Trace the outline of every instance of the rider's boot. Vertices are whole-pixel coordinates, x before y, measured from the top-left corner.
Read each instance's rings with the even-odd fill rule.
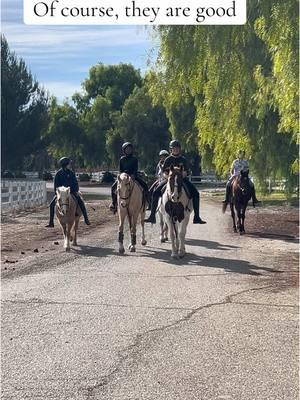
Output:
[[[86,209],[85,204],[79,195],[77,198],[78,203],[83,215],[84,219],[86,225],[90,225],[91,224],[88,218],[88,217]]]
[[[53,228],[54,226],[54,221],[55,205],[55,201],[52,201],[50,204],[49,208],[50,210],[50,214],[49,221],[48,225],[44,226],[48,228]]]
[[[155,224],[156,222],[156,215],[155,217],[157,207],[158,205],[159,197],[155,196],[153,196],[152,199],[151,212],[149,217],[148,218],[144,220],[144,222],[149,223]]]
[[[206,224],[206,221],[202,220],[200,216],[199,215],[199,203],[200,201],[199,196],[194,196],[193,199],[194,216],[193,220],[193,224]]]
[[[116,193],[113,193],[112,196],[112,202],[109,207],[111,211],[115,214],[117,211],[117,197]]]

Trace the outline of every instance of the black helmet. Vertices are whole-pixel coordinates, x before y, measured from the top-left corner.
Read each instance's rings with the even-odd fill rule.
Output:
[[[169,156],[169,152],[166,150],[161,150],[159,154],[159,156]]]
[[[180,142],[177,140],[172,140],[169,145],[169,148],[172,149],[176,147],[182,148],[181,147]]]
[[[60,166],[63,168],[64,168],[71,162],[70,158],[66,157],[62,157],[59,161]]]
[[[126,148],[130,147],[134,148],[133,147],[132,143],[128,142],[126,142],[122,145],[122,149],[123,153],[126,149]]]

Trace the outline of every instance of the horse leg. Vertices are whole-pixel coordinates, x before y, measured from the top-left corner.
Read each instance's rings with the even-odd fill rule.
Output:
[[[67,245],[67,229],[66,224],[61,224],[62,229],[63,233],[64,241],[64,249],[66,249]]]
[[[175,237],[177,236],[175,230],[176,230],[176,226],[173,226],[172,222],[170,220],[170,223],[168,225],[170,233],[171,242],[172,250],[171,254],[171,258],[173,258],[177,259],[178,257],[178,248],[176,245],[177,238]]]
[[[141,222],[142,234],[142,238],[141,243],[144,247],[147,243],[147,242],[145,238],[144,220],[145,216],[145,212],[144,210],[141,214]]]
[[[238,225],[239,233],[242,234],[242,212],[240,207],[237,211],[238,217]]]
[[[120,214],[119,216],[120,220],[119,225],[118,237],[119,247],[119,253],[121,254],[125,253],[124,244],[123,246],[124,234],[124,224],[125,216]]]
[[[131,223],[131,227],[130,231],[131,233],[131,243],[129,247],[130,252],[136,252],[136,231],[137,221],[137,217],[132,217]]]
[[[75,222],[73,228],[73,245],[76,246],[77,246],[77,233],[79,222],[79,217],[75,217]]]
[[[236,234],[237,230],[235,218],[234,206],[231,202],[230,204],[231,214],[233,222],[233,229]]]
[[[245,218],[246,207],[244,207],[242,211],[242,218],[241,229],[242,229],[241,233],[244,234],[245,232],[244,224]]]
[[[67,252],[70,251],[70,244],[71,228],[72,228],[70,224],[68,223],[66,227],[66,231],[65,244],[65,249]]]
[[[166,241],[165,239],[164,222],[163,216],[161,212],[159,210],[158,214],[159,212],[160,226],[160,242],[163,243]]]
[[[187,227],[188,222],[188,218],[185,218],[180,225],[179,232],[179,253],[178,253],[180,258],[183,258],[185,254],[185,239]]]

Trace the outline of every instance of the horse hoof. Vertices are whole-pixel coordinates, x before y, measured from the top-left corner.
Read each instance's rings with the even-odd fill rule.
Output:
[[[125,252],[125,249],[123,248],[124,249],[119,249],[119,253],[122,254],[126,253]]]
[[[178,254],[172,254],[171,257],[173,259],[178,259]]]
[[[234,233],[237,233],[237,229],[234,228]]]
[[[165,243],[166,239],[165,238],[161,238],[160,241],[161,243]]]
[[[245,233],[246,232],[242,231],[241,230],[240,235],[244,235]]]
[[[180,253],[179,256],[180,259],[184,258],[185,254],[186,253]]]
[[[70,241],[73,242],[73,237],[70,237]]]
[[[136,252],[136,248],[134,247],[130,247],[130,252]]]
[[[70,247],[68,247],[66,248],[65,249],[66,252],[70,252]]]
[[[73,246],[78,246],[77,242],[73,242]]]
[[[144,240],[140,243],[144,246],[148,245],[147,244],[147,241],[145,240]]]

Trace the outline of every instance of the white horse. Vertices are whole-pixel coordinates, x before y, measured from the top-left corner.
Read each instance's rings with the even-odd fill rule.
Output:
[[[77,233],[79,221],[80,217],[82,214],[81,210],[76,200],[72,195],[69,187],[61,186],[56,191],[57,198],[56,203],[56,215],[63,232],[64,238],[64,247],[66,251],[70,251],[70,242],[72,241],[74,246],[77,246]]]
[[[147,204],[144,198],[142,189],[139,184],[126,173],[122,173],[118,176],[117,195],[119,222],[119,234],[118,238],[119,244],[119,252],[124,253],[125,251],[123,243],[124,235],[124,223],[127,216],[131,235],[131,243],[129,247],[130,252],[136,252],[136,232],[138,219],[140,215],[142,231],[142,238],[141,243],[144,247],[147,243],[146,239],[145,241],[144,225],[145,212]]]
[[[183,258],[185,254],[185,239],[187,227],[192,209],[193,211],[192,203],[185,190],[183,184],[183,167],[179,168],[171,166],[168,178],[166,189],[162,197],[162,203],[161,210],[168,227],[172,244],[172,249],[171,258]]]

